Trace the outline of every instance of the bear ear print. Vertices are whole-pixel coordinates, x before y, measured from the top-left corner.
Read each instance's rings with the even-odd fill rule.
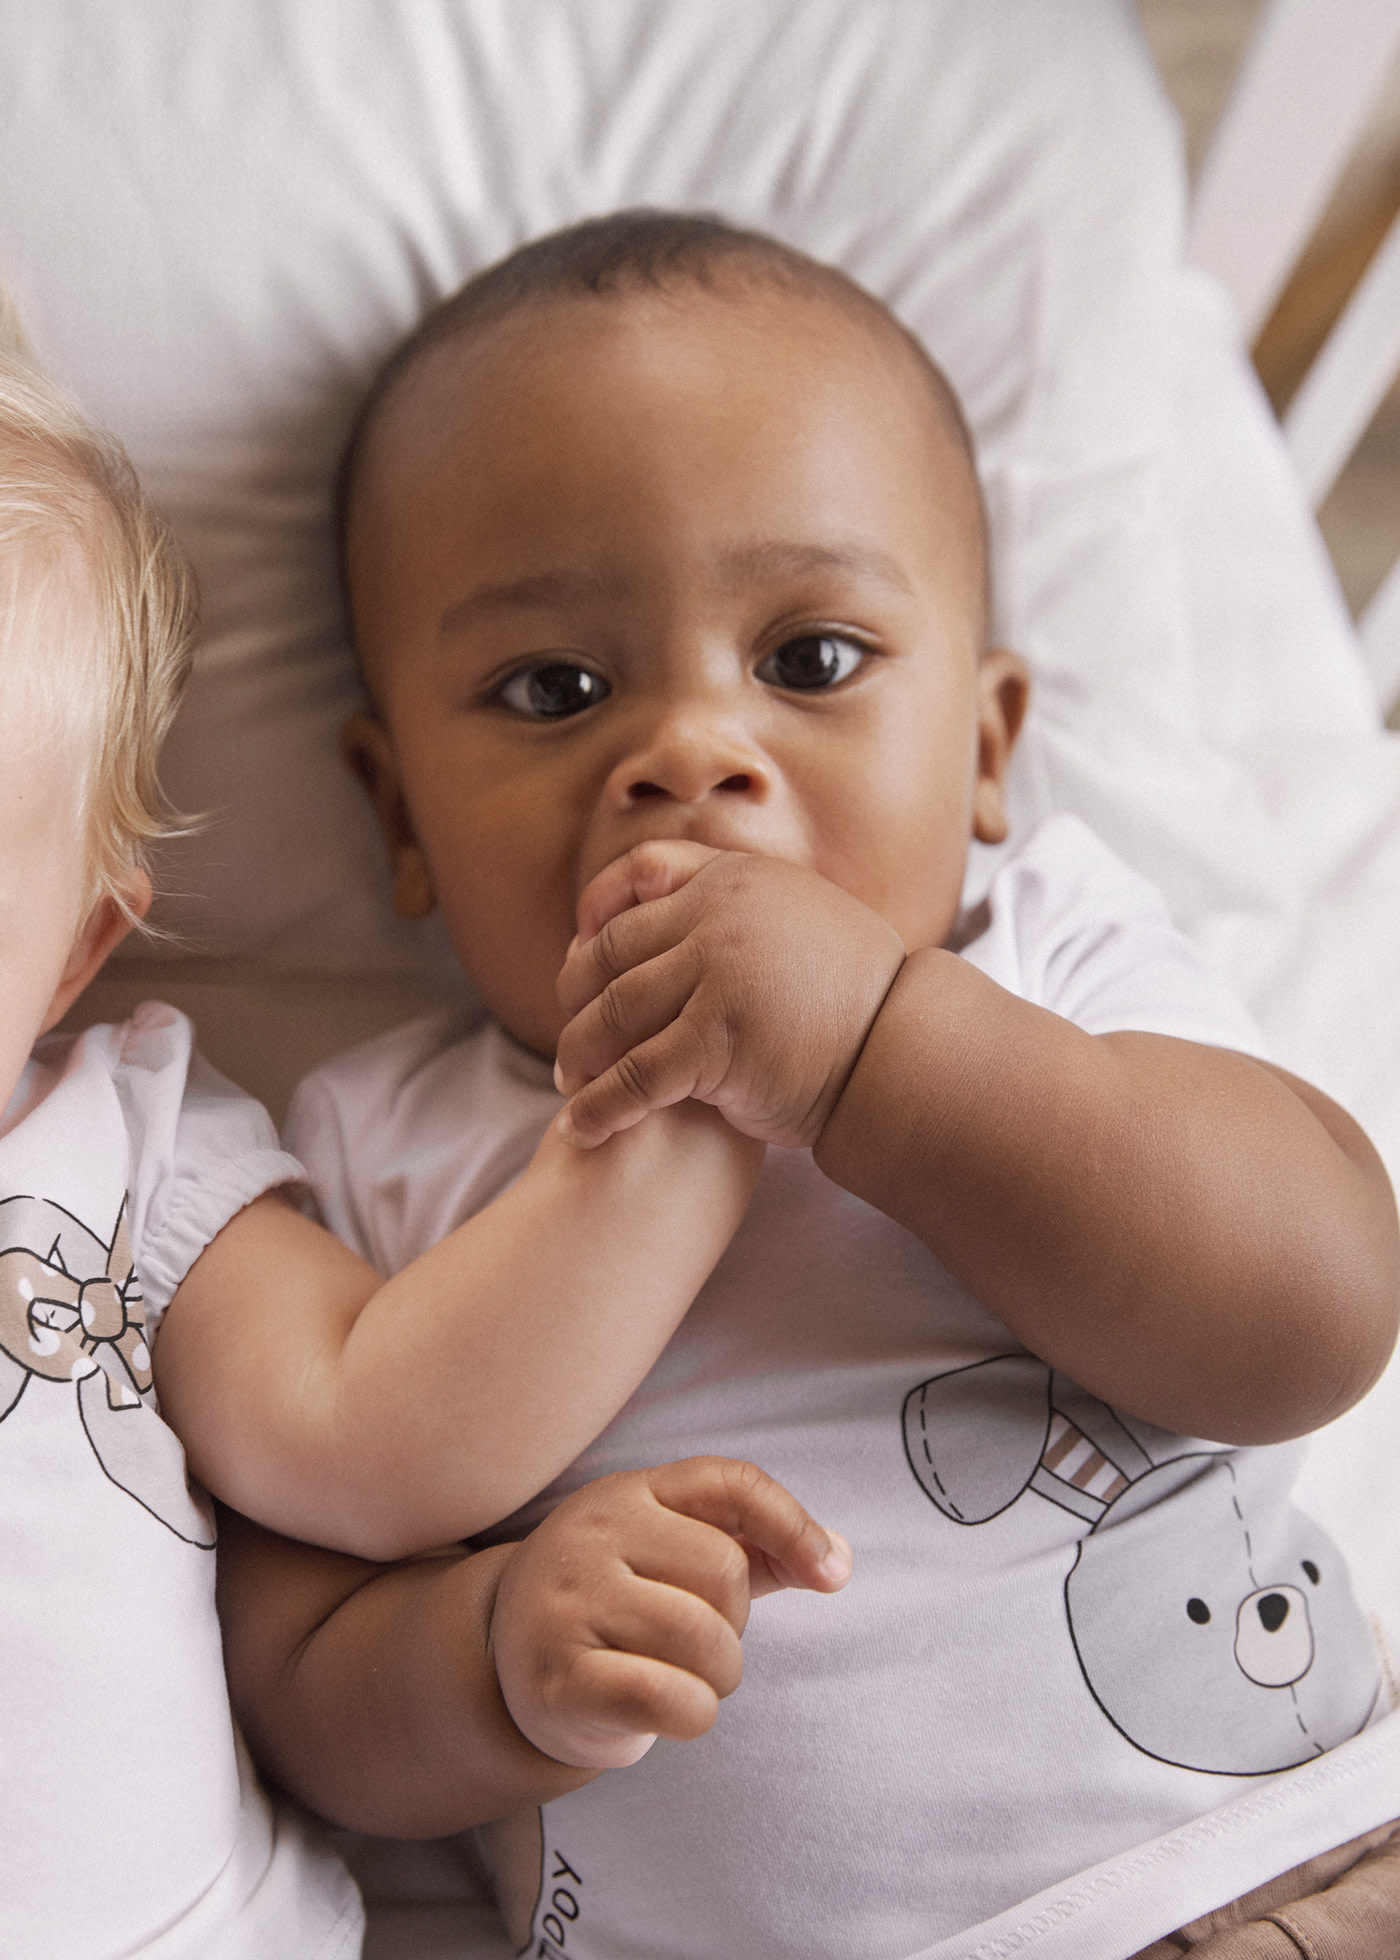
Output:
[[[1205,1451],[1174,1458],[1154,1467],[1146,1474],[1135,1478],[1105,1513],[1103,1528],[1121,1524],[1148,1511],[1165,1500],[1180,1495],[1189,1485],[1208,1479],[1228,1478],[1232,1490],[1236,1473],[1228,1451]],[[1207,1488],[1213,1490],[1217,1487],[1213,1481]]]
[[[1045,1447],[1050,1423],[1050,1368],[1030,1355],[1001,1356],[932,1378],[913,1389],[904,1401],[903,1422],[905,1450],[912,1472],[927,1496],[950,1520],[967,1525],[983,1524],[1009,1507],[1028,1486]]]

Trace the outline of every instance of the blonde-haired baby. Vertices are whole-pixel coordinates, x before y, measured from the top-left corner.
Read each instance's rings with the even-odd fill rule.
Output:
[[[388,1286],[286,1200],[301,1175],[259,1107],[198,1060],[184,1016],[148,1003],[125,1024],[60,1035],[53,1028],[152,898],[147,849],[169,826],[155,765],[190,666],[197,611],[191,574],[116,445],[92,433],[70,403],[18,357],[0,361],[0,1124],[0,1788],[5,1816],[0,1952],[64,1960],[159,1954],[163,1960],[310,1960],[358,1952],[361,1907],[342,1866],[258,1791],[231,1724],[216,1617],[213,1507],[186,1475],[186,1452],[207,1489],[268,1525],[368,1556],[414,1552],[493,1522],[563,1467],[640,1379],[738,1223],[753,1183],[752,1147],[696,1106],[627,1152],[584,1159],[557,1140],[537,1155],[499,1219],[474,1226]],[[529,1350],[533,1317],[604,1237],[623,1238],[636,1255],[579,1295],[614,1345],[604,1374],[582,1338],[559,1347],[555,1400],[580,1398],[581,1424],[521,1442],[514,1412],[551,1373]],[[785,1578],[830,1589],[845,1577],[844,1555],[776,1485],[754,1480],[730,1510]],[[724,1484],[726,1465],[683,1471],[670,1493],[684,1507]],[[256,1603],[247,1623],[273,1624]]]

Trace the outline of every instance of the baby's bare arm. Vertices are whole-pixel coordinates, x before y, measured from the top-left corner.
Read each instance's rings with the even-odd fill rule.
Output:
[[[810,1145],[826,1174],[912,1230],[1030,1349],[1121,1409],[1171,1428],[1228,1441],[1267,1441],[1306,1431],[1342,1412],[1374,1381],[1393,1345],[1400,1294],[1400,1237],[1386,1173],[1358,1126],[1317,1090],[1241,1055],[1148,1034],[1091,1035],[1004,990],[957,956],[935,949],[906,957],[891,928],[856,900],[800,866],[661,842],[619,858],[583,894],[580,937],[565,967],[560,994],[575,1016],[559,1041],[576,1141],[593,1144],[681,1094],[708,1100],[747,1133],[778,1145]]]
[[[691,1105],[640,1128],[620,1152],[586,1158],[548,1134],[523,1176],[495,1202],[386,1284],[362,1261],[275,1196],[257,1200],[223,1230],[194,1265],[167,1312],[153,1357],[163,1411],[183,1441],[193,1471],[219,1498],[271,1528],[370,1558],[397,1558],[486,1529],[542,1488],[598,1434],[650,1368],[737,1228],[750,1197],[762,1148],[735,1135],[714,1112]]]
[[[592,1773],[553,1762],[527,1742],[505,1710],[490,1653],[490,1621],[499,1579],[515,1547],[466,1551],[385,1567],[280,1538],[230,1512],[220,1514],[218,1597],[231,1702],[251,1749],[271,1778],[331,1822],[385,1836],[428,1837],[462,1829],[522,1806],[544,1803],[590,1780]]]
[[[526,1540],[475,1553],[463,1549],[385,1568],[280,1539],[228,1513],[220,1521],[219,1604],[233,1707],[256,1755],[282,1786],[335,1822],[389,1836],[437,1836],[549,1800],[590,1780],[600,1767],[632,1763],[658,1733],[682,1740],[705,1732],[743,1672],[739,1642],[753,1597],[787,1583],[829,1593],[844,1585],[851,1563],[846,1544],[817,1525],[790,1494],[753,1466],[713,1457],[603,1478],[568,1497]]]
[[[815,1149],[826,1174],[911,1228],[1032,1350],[1117,1407],[1168,1427],[1232,1442],[1264,1442],[1311,1430],[1349,1408],[1375,1379],[1392,1350],[1400,1304],[1400,1246],[1393,1195],[1379,1158],[1357,1125],[1316,1089],[1239,1054],[1146,1034],[1092,1035],[1009,994],[956,956],[931,950],[905,963]]]

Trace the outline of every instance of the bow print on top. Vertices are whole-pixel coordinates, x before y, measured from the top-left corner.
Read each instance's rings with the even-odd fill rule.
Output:
[[[214,1544],[213,1515],[189,1487],[182,1446],[156,1413],[142,1293],[133,1268],[123,1200],[109,1244],[61,1206],[34,1196],[15,1196],[0,1202],[0,1423],[11,1414],[32,1382],[40,1382],[42,1392],[76,1392],[77,1414],[105,1475],[181,1539],[206,1549]]]

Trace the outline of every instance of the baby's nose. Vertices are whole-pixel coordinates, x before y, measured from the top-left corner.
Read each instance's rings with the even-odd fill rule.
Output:
[[[626,793],[630,802],[638,802],[648,798],[670,797],[677,801],[694,802],[713,792],[743,794],[752,792],[755,778],[748,772],[735,772],[714,783],[692,781],[688,784],[677,784],[675,772],[667,772],[671,780],[667,784],[640,777],[629,785]]]
[[[763,758],[740,730],[718,716],[695,712],[668,716],[643,739],[614,772],[613,789],[624,808],[657,798],[695,805],[714,795],[762,801],[770,788],[769,771]]]

